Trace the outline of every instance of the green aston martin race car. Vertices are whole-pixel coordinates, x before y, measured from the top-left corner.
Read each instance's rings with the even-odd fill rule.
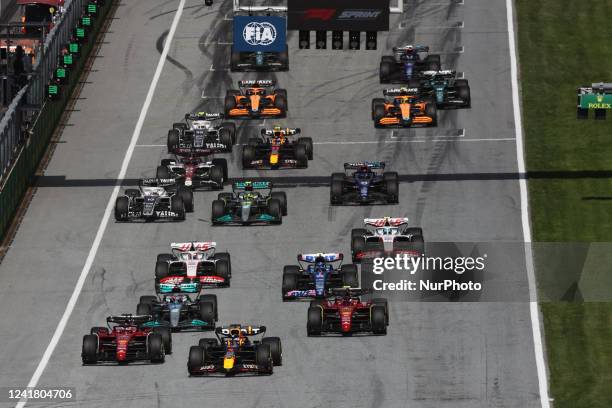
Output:
[[[212,206],[212,225],[240,225],[263,224],[282,224],[282,217],[287,215],[287,201],[285,192],[272,192],[272,183],[267,181],[240,181],[233,183],[231,194],[230,192],[218,193],[218,199],[213,201]]]

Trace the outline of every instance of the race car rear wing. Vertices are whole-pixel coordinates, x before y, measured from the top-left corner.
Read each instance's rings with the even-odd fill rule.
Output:
[[[170,247],[181,252],[194,251],[206,251],[216,247],[216,242],[187,242],[183,243],[170,243]]]
[[[442,70],[438,71],[432,70],[430,71],[424,71],[420,74],[425,77],[436,77],[455,78],[456,76],[456,71],[452,70]]]
[[[409,221],[408,218],[399,218],[386,217],[382,218],[364,218],[364,224],[375,227],[383,227],[385,226],[398,227],[402,225],[407,225]]]
[[[414,51],[419,52],[429,52],[430,48],[429,46],[413,45],[408,45],[408,44],[403,46],[393,47],[393,52],[402,52],[407,51],[411,46]]]
[[[238,82],[238,86],[242,88],[245,87],[271,87],[275,86],[276,82],[273,80],[241,80],[239,81]]]
[[[286,135],[293,135],[302,133],[300,128],[282,128],[281,131]],[[272,136],[274,133],[274,129],[261,129],[261,135],[264,136]]]
[[[223,113],[213,113],[201,112],[197,112],[195,113],[186,113],[185,115],[185,119],[188,120],[205,120],[210,121],[215,120],[222,119],[225,117]]]
[[[253,190],[257,190],[272,189],[272,182],[266,181],[237,181],[239,182],[234,182],[232,187],[234,191],[239,190],[246,190],[246,189],[249,184],[251,185]]]
[[[152,319],[152,315],[141,315],[124,314],[117,316],[107,316],[107,323],[111,323],[123,325],[135,325],[135,326],[143,324]]]
[[[309,253],[307,254],[298,254],[297,258],[298,262],[312,263],[316,262],[318,258],[323,258],[325,262],[333,262],[342,261],[344,257],[342,253]]]
[[[234,330],[239,330],[243,336],[249,336],[262,334],[266,332],[266,326],[252,326],[250,325],[244,326],[236,324],[237,325],[232,325],[220,327],[215,328],[215,334],[227,337],[232,336]]]
[[[331,288],[330,292],[333,296],[338,297],[346,296],[355,297],[367,294],[373,293],[373,290],[370,288],[359,288],[344,287],[340,288]]]
[[[417,95],[420,89],[416,88],[393,88],[391,89],[387,89],[383,91],[383,95],[386,96],[390,96],[392,97],[396,96],[409,95]]]
[[[176,183],[175,179],[166,179],[150,178],[140,179],[140,185],[143,187],[163,187],[172,186],[176,184]]]
[[[362,167],[366,166],[371,169],[374,170],[378,169],[383,170],[385,167],[385,162],[371,162],[365,161],[363,162],[358,162],[344,163],[344,169],[347,170],[357,170]]]

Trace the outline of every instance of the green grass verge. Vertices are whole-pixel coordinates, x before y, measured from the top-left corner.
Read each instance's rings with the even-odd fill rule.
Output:
[[[601,81],[612,82],[612,2],[608,0],[516,0],[518,25],[519,54],[528,172],[538,171],[540,178],[528,180],[534,241],[612,241],[612,179],[605,176],[612,171],[612,111],[606,121],[577,121],[575,106],[575,89],[579,86]],[[612,408],[612,305],[608,303],[544,303],[542,307],[549,367],[551,395],[555,408]],[[578,172],[588,170],[588,175]]]

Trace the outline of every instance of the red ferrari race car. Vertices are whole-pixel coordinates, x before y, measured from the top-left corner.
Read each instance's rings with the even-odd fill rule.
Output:
[[[246,80],[238,82],[240,90],[227,90],[224,102],[225,112],[225,117],[229,118],[243,119],[276,118],[286,117],[287,111],[287,91],[284,89],[275,89],[275,82],[271,80]]]
[[[191,293],[199,293],[202,287],[229,287],[231,276],[231,261],[229,253],[223,252],[216,253],[216,242],[186,242],[184,243],[171,243],[172,254],[158,254],[155,271],[155,287],[157,293],[172,293],[176,292]]]
[[[82,353],[82,362],[86,365],[96,364],[102,362],[115,362],[125,364],[136,361],[149,361],[153,363],[163,363],[167,354],[172,354],[172,339],[170,329],[165,327],[146,328],[141,325],[151,320],[152,316],[148,315],[138,315],[124,314],[119,316],[108,316],[107,321],[108,327],[93,327],[88,335],[83,336]]]
[[[362,301],[361,296],[372,292],[371,290],[347,288],[332,289],[333,296],[325,300],[315,300],[311,301],[307,316],[307,336],[313,336],[334,333],[345,335],[351,335],[355,333],[372,333],[378,335],[386,335],[389,322],[389,312],[387,299],[377,298],[367,301]]]
[[[414,256],[418,256],[424,252],[424,243],[423,232],[421,228],[408,226],[409,218],[399,218],[386,217],[382,218],[367,218],[363,221],[367,228],[351,229],[351,250],[353,262],[360,262],[364,259],[368,258],[387,257],[393,257],[397,254],[405,254]]]

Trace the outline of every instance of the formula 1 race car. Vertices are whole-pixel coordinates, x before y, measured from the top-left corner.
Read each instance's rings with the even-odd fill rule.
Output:
[[[219,193],[218,199],[213,201],[212,206],[212,225],[219,225],[230,224],[239,225],[246,225],[259,223],[268,224],[281,224],[283,216],[287,215],[287,201],[285,192],[272,192],[272,183],[267,181],[240,181],[233,184],[233,193]],[[263,194],[256,190],[267,190],[268,193]]]
[[[108,327],[93,327],[88,335],[83,336],[82,353],[82,362],[87,365],[102,362],[108,362],[127,363],[137,361],[149,361],[153,363],[163,363],[167,354],[172,354],[172,339],[170,329],[165,327],[143,327],[142,325],[152,319],[150,315],[138,315],[124,314],[119,316],[110,316],[106,319]]]
[[[282,365],[282,345],[279,337],[264,337],[259,341],[250,339],[251,336],[263,334],[267,331],[265,326],[249,326],[237,324],[233,324],[225,327],[219,327],[215,329],[216,338],[202,338],[197,346],[191,346],[187,366],[190,376],[221,375],[230,376],[242,374],[261,375],[269,375],[273,373],[273,367]]]
[[[416,227],[408,227],[408,218],[395,218],[386,217],[382,218],[374,219],[367,218],[363,220],[367,228],[352,229],[351,234],[351,250],[353,262],[359,262],[366,258],[389,257],[404,253],[414,256],[418,256],[424,252],[424,241],[422,228]]]
[[[202,154],[211,154],[217,152],[232,152],[232,147],[236,142],[236,127],[234,123],[228,122],[223,122],[219,124],[213,123],[224,118],[223,113],[212,113],[199,112],[185,114],[185,122],[174,123],[172,129],[168,130],[167,142],[168,152],[178,154],[192,154],[195,150]]]
[[[281,52],[250,51],[244,52],[235,51],[233,47],[232,48],[230,67],[232,72],[245,71],[285,71],[289,70],[289,63],[288,46],[285,46],[285,51]]]
[[[595,120],[605,120],[607,111],[612,110],[612,83],[593,83],[590,87],[586,86],[578,88],[577,93],[577,119],[585,120],[588,119],[589,114],[589,110],[593,110]]]
[[[307,313],[307,335],[312,336],[333,333],[339,333],[343,335],[351,335],[355,333],[371,333],[379,335],[386,335],[389,322],[388,300],[381,298],[376,298],[369,301],[362,301],[360,295],[371,293],[371,290],[344,288],[331,290],[334,296],[326,300],[312,300]]]
[[[140,325],[143,327],[166,327],[174,331],[194,329],[201,330],[214,329],[218,318],[217,313],[217,300],[216,295],[201,295],[194,300],[187,294],[172,294],[170,295],[163,295],[158,298],[154,296],[141,296],[137,309],[137,315],[150,315],[152,319]]]
[[[118,221],[131,221],[141,219],[147,221],[158,219],[185,220],[185,212],[193,212],[193,193],[188,189],[181,188],[173,179],[165,179],[149,178],[140,180],[138,189],[126,189],[124,195],[117,197],[115,205],[115,219]]]
[[[467,79],[456,79],[456,71],[447,70],[442,71],[423,71],[421,80],[411,80],[411,86],[414,82],[418,87],[418,91],[421,96],[428,96],[434,99],[438,109],[451,108],[469,108],[471,104],[470,88]]]
[[[261,138],[249,138],[248,145],[243,147],[243,154],[242,161],[244,169],[255,168],[266,168],[270,169],[289,168],[306,168],[308,165],[308,160],[313,160],[313,143],[311,137],[301,137],[294,141],[289,137],[301,133],[300,128],[283,128],[277,126],[272,129],[261,129]]]
[[[397,89],[389,89],[384,91],[385,98],[376,98],[372,100],[372,118],[375,128],[389,128],[387,127],[401,128],[421,126],[437,126],[437,107],[434,97],[420,96],[418,88],[399,88]]]
[[[231,278],[231,259],[229,253],[223,252],[216,253],[216,242],[185,242],[185,243],[171,243],[172,253],[163,253],[158,255],[155,270],[155,288],[157,293],[169,293],[178,292],[199,293],[202,287],[229,287]]]
[[[286,117],[288,108],[287,97],[287,91],[284,89],[275,89],[275,82],[271,80],[246,80],[238,82],[240,90],[227,90],[224,102],[225,112],[225,116],[229,118],[255,119],[266,118],[279,118]]]
[[[380,63],[379,72],[380,83],[405,83],[414,78],[419,78],[423,71],[437,71],[441,69],[440,59],[440,55],[429,55],[422,59],[419,53],[429,52],[429,46],[420,46],[406,45],[401,47],[393,47],[393,56],[383,56]]]
[[[196,188],[223,189],[223,183],[228,178],[227,160],[223,158],[216,158],[209,161],[204,159],[202,154],[194,153],[187,156],[182,156],[176,155],[174,159],[162,159],[161,165],[157,167],[156,173],[156,177],[160,179],[174,179],[176,183],[187,188],[198,189]]]
[[[397,172],[384,172],[385,162],[357,162],[344,164],[345,173],[333,173],[331,177],[330,194],[330,201],[332,205],[361,204],[395,204],[399,202],[399,181]]]
[[[282,281],[282,294],[283,300],[292,300],[304,298],[319,298],[328,296],[331,288],[346,287],[359,287],[358,272],[356,265],[341,265],[343,258],[343,254],[339,253],[313,253],[311,254],[299,254],[297,258],[299,266],[291,265],[284,266]],[[308,264],[304,269],[303,263]]]

